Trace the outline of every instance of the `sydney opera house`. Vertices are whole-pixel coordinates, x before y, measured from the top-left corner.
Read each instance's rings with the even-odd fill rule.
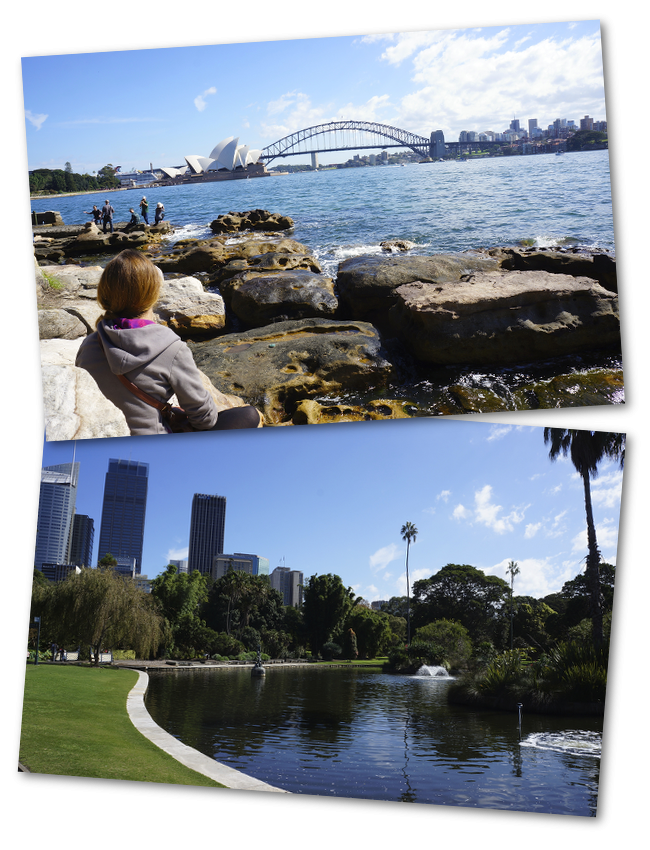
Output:
[[[252,150],[246,145],[239,145],[239,139],[231,136],[219,142],[208,156],[192,155],[185,156],[186,166],[159,168],[165,176],[175,181],[221,179],[252,176],[262,176],[268,174],[263,163],[258,162],[262,154],[262,150]]]

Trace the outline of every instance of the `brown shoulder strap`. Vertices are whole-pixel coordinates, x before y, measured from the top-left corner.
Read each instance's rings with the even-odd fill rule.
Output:
[[[163,402],[154,398],[141,389],[122,374],[117,374],[116,376],[126,388],[130,390],[135,396],[146,403],[162,412],[172,408],[168,402]],[[98,331],[97,337],[102,349],[105,354],[104,346]]]

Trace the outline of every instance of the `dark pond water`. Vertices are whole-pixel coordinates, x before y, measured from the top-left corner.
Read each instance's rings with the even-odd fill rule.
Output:
[[[152,674],[145,704],[156,722],[183,742],[229,766],[294,793],[585,816],[596,815],[600,764],[601,721],[597,718],[560,718],[522,714],[521,729],[516,715],[498,712],[480,712],[447,705],[446,692],[451,680],[429,675],[403,677],[356,669],[269,668],[265,679],[252,679],[249,668]]]

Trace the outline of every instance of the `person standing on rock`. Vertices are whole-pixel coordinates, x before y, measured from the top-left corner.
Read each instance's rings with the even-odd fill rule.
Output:
[[[148,203],[146,197],[143,196],[142,201],[141,199],[140,206],[141,214],[144,220],[147,225],[149,224],[148,219]]]
[[[163,279],[162,272],[140,252],[128,249],[121,252],[107,264],[98,284],[97,300],[105,312],[97,321],[97,330],[86,337],[79,348],[75,365],[88,371],[95,380],[103,394],[124,413],[131,435],[163,434],[170,433],[159,410],[137,396],[117,377],[122,374],[142,391],[162,402],[168,402],[174,393],[196,431],[223,430],[260,427],[262,417],[253,406],[236,407],[219,412],[212,397],[206,388],[188,346],[167,326],[156,323],[153,308],[159,297]]]
[[[164,205],[160,202],[156,205],[155,216],[155,224],[160,223],[164,219],[165,215]]]
[[[108,199],[107,199],[102,209],[103,232],[106,233],[107,225],[110,226],[110,232],[113,233],[113,221],[114,209],[110,203]]]

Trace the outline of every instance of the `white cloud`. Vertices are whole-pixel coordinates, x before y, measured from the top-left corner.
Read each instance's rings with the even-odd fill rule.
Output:
[[[474,492],[474,510],[470,510],[460,503],[454,509],[451,516],[458,520],[466,520],[486,526],[498,534],[513,531],[515,526],[522,522],[528,506],[518,508],[513,507],[508,514],[502,514],[503,509],[501,505],[497,505],[492,502],[492,485],[486,485],[481,489]]]
[[[530,539],[534,537],[542,526],[542,523],[528,523],[525,528],[525,535],[524,535],[526,539]]]
[[[469,518],[471,516],[470,512],[461,504],[458,504],[454,509],[452,514],[453,518],[460,520]]]
[[[201,94],[197,96],[194,100],[194,104],[197,110],[200,112],[204,111],[207,105],[205,98],[211,95],[215,95],[217,92],[217,90],[214,86],[207,89]]]
[[[390,107],[389,95],[375,95],[363,104],[349,103],[336,108],[330,104],[314,105],[307,94],[297,91],[292,91],[283,94],[277,99],[268,103],[266,108],[267,114],[272,121],[268,123],[262,123],[261,128],[265,137],[278,139],[302,129],[331,121],[352,119],[371,122],[385,120],[385,110]]]
[[[278,139],[304,128],[316,125],[330,119],[326,117],[326,108],[313,105],[309,96],[300,92],[294,91],[283,94],[279,99],[267,103],[267,115],[276,119],[277,123],[262,123],[261,128],[263,135],[268,138]],[[276,117],[281,117],[281,123]]]
[[[596,524],[596,536],[599,549],[605,560],[609,560],[616,555],[616,550],[618,539],[618,525],[613,519],[606,519],[601,522]],[[588,549],[587,531],[586,526],[572,539],[572,552],[586,557]]]
[[[401,555],[401,549],[395,544],[391,544],[377,550],[377,551],[369,557],[369,565],[371,569],[375,573],[386,568],[389,564]]]
[[[511,31],[504,29],[491,35],[466,30],[399,34],[382,55],[382,59],[396,66],[409,58],[413,64],[413,80],[419,87],[403,98],[397,124],[427,136],[432,127],[456,134],[462,129],[478,131],[491,130],[502,133],[511,115],[521,118],[537,117],[542,127],[559,117],[578,119],[586,113],[604,118],[604,88],[600,37],[598,33],[564,38],[548,38],[533,44],[527,36],[505,50]],[[496,116],[504,116],[500,125],[492,126]]]
[[[498,534],[502,534],[506,532],[513,531],[515,525],[523,521],[525,509],[512,509],[510,513],[504,516],[500,516],[503,507],[499,505],[495,505],[492,501],[492,487],[486,484],[483,488],[475,493],[475,521],[480,523],[490,528]]]
[[[489,429],[489,433],[487,439],[488,442],[495,440],[501,439],[513,430],[513,426],[498,426],[494,425]]]
[[[514,580],[514,595],[519,596],[530,596],[538,599],[556,591],[567,581],[575,577],[580,571],[580,565],[573,561],[563,561],[558,563],[551,556],[541,559],[532,558],[522,559],[514,559],[520,571]],[[487,574],[499,576],[510,585],[510,577],[505,573],[511,558],[504,558],[500,563],[482,570]]]
[[[619,470],[592,480],[591,485],[591,494],[593,504],[605,508],[615,508],[620,504],[623,472]]]
[[[38,130],[40,130],[43,124],[48,117],[48,114],[33,114],[30,110],[26,110],[25,113],[27,120]]]
[[[188,558],[188,553],[189,551],[188,546],[180,549],[169,549],[166,556],[168,564],[172,560],[183,560]]]

